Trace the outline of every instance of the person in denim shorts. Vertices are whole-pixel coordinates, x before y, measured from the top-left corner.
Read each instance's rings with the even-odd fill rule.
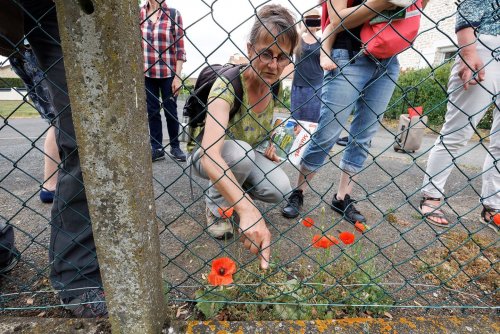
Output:
[[[40,69],[32,50],[27,43],[24,49],[9,59],[11,65],[14,72],[21,78],[25,85],[30,102],[35,108],[39,112],[40,116],[50,124],[53,124],[56,113],[50,101],[50,96],[44,72]],[[55,128],[51,125],[47,131],[44,146],[44,180],[40,194],[40,200],[45,203],[52,203],[54,196],[57,180],[57,172],[60,159],[55,136]]]
[[[376,59],[364,53],[361,47],[360,36],[361,26],[380,12],[393,6],[385,0],[354,1],[352,8],[347,6],[347,0],[333,2],[329,9],[331,23],[338,31],[348,26],[349,30],[338,32],[330,55],[337,66],[334,70],[325,71],[322,92],[322,102],[318,127],[302,157],[297,187],[288,198],[288,203],[281,212],[287,218],[296,218],[303,203],[303,195],[307,182],[311,180],[318,169],[323,166],[353,110],[354,112],[348,142],[339,166],[342,171],[337,192],[334,196],[331,205],[332,209],[342,214],[345,219],[353,224],[357,222],[365,223],[366,219],[355,207],[350,196],[357,175],[361,170],[368,154],[369,143],[377,131],[381,119],[393,93],[399,73],[399,64],[396,56],[386,59]]]

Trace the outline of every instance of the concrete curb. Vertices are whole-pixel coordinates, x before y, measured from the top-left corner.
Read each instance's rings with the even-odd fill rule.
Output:
[[[496,318],[485,316],[468,316],[466,317],[422,317],[386,319],[356,318],[333,320],[300,321],[238,322],[213,321],[201,322],[194,321],[186,322],[172,322],[172,328],[168,333],[216,333],[220,334],[227,333],[305,333],[309,334],[322,333],[341,333],[345,334],[372,333],[424,333],[428,334],[441,333],[473,333],[477,334],[486,333],[500,333],[500,323]]]
[[[354,318],[334,320],[299,321],[258,321],[240,322],[218,321],[173,321],[161,332],[170,334],[185,333],[189,334],[206,333],[228,334],[233,333],[302,333],[306,334],[327,333],[355,334],[364,333],[407,333],[411,334],[418,333],[434,334],[439,333],[466,333],[483,334],[500,333],[500,324],[498,317],[481,315],[472,316],[454,317],[444,316],[397,318],[392,319]],[[104,319],[99,320],[91,319],[61,319],[10,317],[0,317],[0,334],[48,333],[52,334],[67,333],[89,333],[93,334],[110,333],[110,326],[108,321]]]
[[[346,334],[371,333],[424,333],[428,334],[441,333],[500,333],[500,324],[497,318],[485,316],[467,316],[465,317],[422,317],[386,319],[356,318],[333,320],[300,321],[242,322],[209,321],[205,322],[192,321],[186,322],[172,322],[170,333],[216,333],[220,334],[227,333],[305,333],[309,334],[322,333],[342,333]]]

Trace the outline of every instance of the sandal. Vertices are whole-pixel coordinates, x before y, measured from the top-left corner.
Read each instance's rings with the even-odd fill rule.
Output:
[[[500,219],[495,219],[495,215],[500,214],[500,209],[494,209],[490,207],[486,206],[483,206],[483,211],[482,209],[481,216],[483,221],[482,222],[497,232],[499,232],[498,231],[500,227]],[[491,214],[490,215],[489,219],[485,219],[487,214]]]
[[[440,207],[430,204],[426,204],[427,201],[441,201],[441,198],[423,197],[420,202],[420,207],[419,205],[420,212],[422,215],[422,217],[427,223],[444,228],[450,225],[449,224],[449,223],[445,216],[445,214],[441,211]],[[424,214],[421,209],[425,206],[430,208],[434,210],[432,211]],[[444,223],[440,223],[430,218],[440,218],[445,220],[445,222]]]

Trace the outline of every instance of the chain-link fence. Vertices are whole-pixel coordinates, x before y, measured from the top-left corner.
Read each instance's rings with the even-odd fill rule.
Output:
[[[364,313],[368,315],[415,310],[498,310],[499,252],[496,211],[500,209],[498,182],[498,100],[499,54],[498,7],[497,1],[430,1],[425,9],[415,9],[422,18],[419,33],[412,47],[397,57],[381,60],[341,41],[360,39],[359,31],[338,33],[351,26],[346,8],[329,8],[341,18],[332,55],[337,68],[326,73],[319,86],[306,87],[314,94],[304,97],[304,86],[297,91],[298,69],[308,58],[298,52],[288,66],[290,29],[301,30],[301,39],[317,28],[316,12],[307,17],[318,2],[276,1],[294,14],[294,23],[282,31],[268,30],[276,35],[269,48],[264,32],[252,40],[250,22],[265,27],[269,20],[255,16],[269,3],[241,1],[241,20],[235,27],[223,22],[238,5],[227,2],[166,3],[177,12],[162,4],[153,11],[133,9],[143,34],[154,33],[154,22],[164,21],[172,41],[166,49],[159,49],[156,39],[143,39],[143,51],[151,49],[153,61],[144,68],[150,79],[165,79],[151,74],[159,60],[154,55],[159,52],[165,65],[180,66],[168,58],[186,52],[180,98],[157,100],[157,107],[150,99],[168,95],[168,90],[147,91],[148,108],[165,108],[169,123],[159,150],[167,157],[153,164],[153,180],[164,288],[174,318],[260,319],[325,319]],[[0,267],[0,305],[2,313],[14,315],[66,316],[63,304],[89,302],[71,299],[81,290],[101,291],[101,280],[79,164],[64,77],[60,79],[61,54],[48,52],[60,48],[57,28],[45,21],[56,13],[54,4],[42,9],[26,1],[10,1],[24,10],[24,36],[11,43],[11,52],[1,61],[0,88],[0,225],[5,262]],[[229,62],[230,51],[222,59],[213,55],[219,50],[239,50],[230,60],[242,65],[242,95],[234,86],[228,99],[227,89],[212,90],[213,105],[227,111],[239,99],[245,114],[220,121],[220,114],[209,116],[212,138],[194,147],[185,164],[175,147],[189,154],[186,140],[199,139],[192,121],[182,116],[186,98],[196,90],[195,79],[206,65]],[[466,51],[454,30],[463,21],[481,36],[472,40],[480,60],[459,68]],[[124,143],[107,142],[78,149],[96,160],[84,165],[84,178],[93,173],[101,174],[99,154],[106,157],[113,146]],[[251,233],[256,225],[246,213],[245,203],[254,203],[271,233],[270,244],[251,245],[259,240]],[[315,119],[297,120],[316,97],[322,100]],[[265,271],[259,258],[244,247],[271,250]],[[233,147],[218,146],[220,135],[216,128],[222,124]],[[115,203],[86,188],[89,203]],[[268,92],[259,95],[247,80],[261,81]],[[118,226],[114,232],[125,243],[132,236]],[[147,185],[147,172],[127,176]],[[249,163],[252,176],[241,176],[239,167]],[[123,188],[137,198],[148,198],[148,193]],[[46,122],[39,119],[36,111],[51,109]],[[408,113],[417,115],[405,123],[398,123],[399,116]],[[279,92],[271,87],[273,75],[280,75]],[[129,86],[129,82],[101,82],[101,86]],[[175,112],[181,125],[177,133],[171,131]],[[122,131],[112,118],[107,120],[110,131]],[[137,164],[132,155],[114,164]],[[90,33],[75,38],[99,39],[105,36]],[[284,150],[268,151],[270,139]],[[361,4],[359,10],[371,17],[374,11]],[[201,159],[202,152],[217,152],[216,156]],[[242,228],[247,240],[243,244],[237,227]],[[91,94],[99,95],[99,85],[92,85]],[[387,25],[389,13],[377,16]],[[300,151],[305,163],[291,157]],[[316,156],[300,140],[316,148]],[[235,140],[253,139],[251,146]],[[246,27],[245,37],[239,36],[240,26]],[[76,127],[77,135],[91,129]],[[72,66],[72,59],[65,56],[66,67]],[[154,266],[144,264],[146,276]],[[335,145],[337,136],[349,138]],[[263,154],[254,150],[264,142]],[[470,77],[465,76],[467,66],[473,71]],[[268,119],[270,105],[275,116]],[[131,144],[143,137],[129,138]],[[70,91],[74,84],[67,75]],[[149,151],[149,142],[140,146]],[[55,191],[55,176],[60,180]],[[95,73],[106,70],[96,66]],[[91,16],[93,7],[85,7]]]

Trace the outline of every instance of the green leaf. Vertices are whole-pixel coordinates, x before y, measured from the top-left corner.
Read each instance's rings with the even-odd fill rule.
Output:
[[[225,295],[224,290],[217,292],[219,293],[208,292],[203,289],[195,291],[195,296],[196,300],[203,300],[201,301],[197,301],[196,308],[208,319],[212,319],[225,305],[225,303],[217,302],[211,302],[214,301],[226,301],[227,299]]]

